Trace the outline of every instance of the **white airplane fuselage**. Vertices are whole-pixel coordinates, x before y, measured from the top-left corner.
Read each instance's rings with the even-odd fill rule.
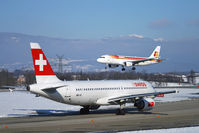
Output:
[[[132,95],[144,93],[154,93],[155,91],[152,86],[148,82],[140,80],[110,80],[106,81],[102,80],[97,80],[99,81],[64,81],[59,83],[58,85],[64,87],[61,87],[52,92],[48,91],[47,93],[44,91],[37,88],[46,88],[49,86],[54,86],[50,84],[34,84],[30,86],[30,91],[55,101],[68,104],[85,106],[83,105],[109,105],[108,100],[112,97],[116,97],[128,95]]]
[[[103,55],[97,59],[97,62],[104,64],[106,64],[106,68],[105,66],[106,69],[108,65],[109,68],[113,68],[117,67],[122,66],[122,71],[126,70],[125,69],[124,67],[132,67],[132,70],[135,70],[135,66],[143,66],[150,65],[162,62],[162,60],[160,60],[159,56],[160,52],[160,48],[162,47],[158,46],[157,46],[149,57],[144,57],[128,56],[112,55]]]
[[[125,56],[109,55],[105,55],[101,56],[101,58],[99,58],[96,60],[100,63],[105,64],[118,65],[127,66],[132,66],[132,64],[130,64],[128,65],[128,61],[129,63],[131,62],[141,60],[147,59],[149,57],[139,57]],[[135,64],[135,66],[142,66],[154,64],[161,62],[161,60],[159,59],[152,59],[154,60],[141,62]]]

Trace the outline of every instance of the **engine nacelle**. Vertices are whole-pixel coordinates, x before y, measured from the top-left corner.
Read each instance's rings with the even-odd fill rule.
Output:
[[[155,105],[155,101],[151,98],[141,98],[143,99],[136,100],[134,106],[136,106],[137,107],[139,111],[145,111],[152,110]]]
[[[115,68],[119,66],[120,65],[116,65],[110,64],[109,65],[108,64],[109,68]]]
[[[130,67],[128,66],[133,66],[133,63],[131,62],[125,62],[125,66]]]

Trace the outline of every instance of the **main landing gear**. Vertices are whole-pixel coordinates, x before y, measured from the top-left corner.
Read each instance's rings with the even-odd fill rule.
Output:
[[[125,107],[125,103],[121,103],[120,106],[120,108],[116,110],[116,115],[125,115],[126,112],[124,108]]]
[[[136,68],[134,67],[132,67],[132,70],[136,70]]]
[[[136,68],[134,67],[132,67],[132,71],[136,70]],[[123,66],[121,70],[124,71],[125,71],[125,68]]]
[[[106,64],[105,66],[105,70],[107,70],[109,68],[109,64]]]
[[[80,114],[89,114],[89,106],[84,106],[84,107],[80,109]]]

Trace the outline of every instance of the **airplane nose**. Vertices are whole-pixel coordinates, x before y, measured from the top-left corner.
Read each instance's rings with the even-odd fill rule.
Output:
[[[97,62],[100,62],[100,58],[99,59],[98,57]]]

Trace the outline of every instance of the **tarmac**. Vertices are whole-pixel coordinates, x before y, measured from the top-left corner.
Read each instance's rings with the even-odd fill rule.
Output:
[[[91,113],[87,115],[80,115],[79,112],[76,112],[68,114],[61,114],[58,116],[33,116],[13,118],[0,118],[0,132],[13,132],[17,133],[26,132],[55,132],[59,133],[64,132],[109,132],[128,131],[152,129],[170,128],[195,126],[199,125],[199,99],[193,99],[191,100],[181,101],[175,102],[161,103],[157,103],[155,107],[152,111],[146,112],[139,112],[134,108],[127,108],[128,113],[127,111],[126,115],[115,115],[115,110],[107,110],[91,111]]]

